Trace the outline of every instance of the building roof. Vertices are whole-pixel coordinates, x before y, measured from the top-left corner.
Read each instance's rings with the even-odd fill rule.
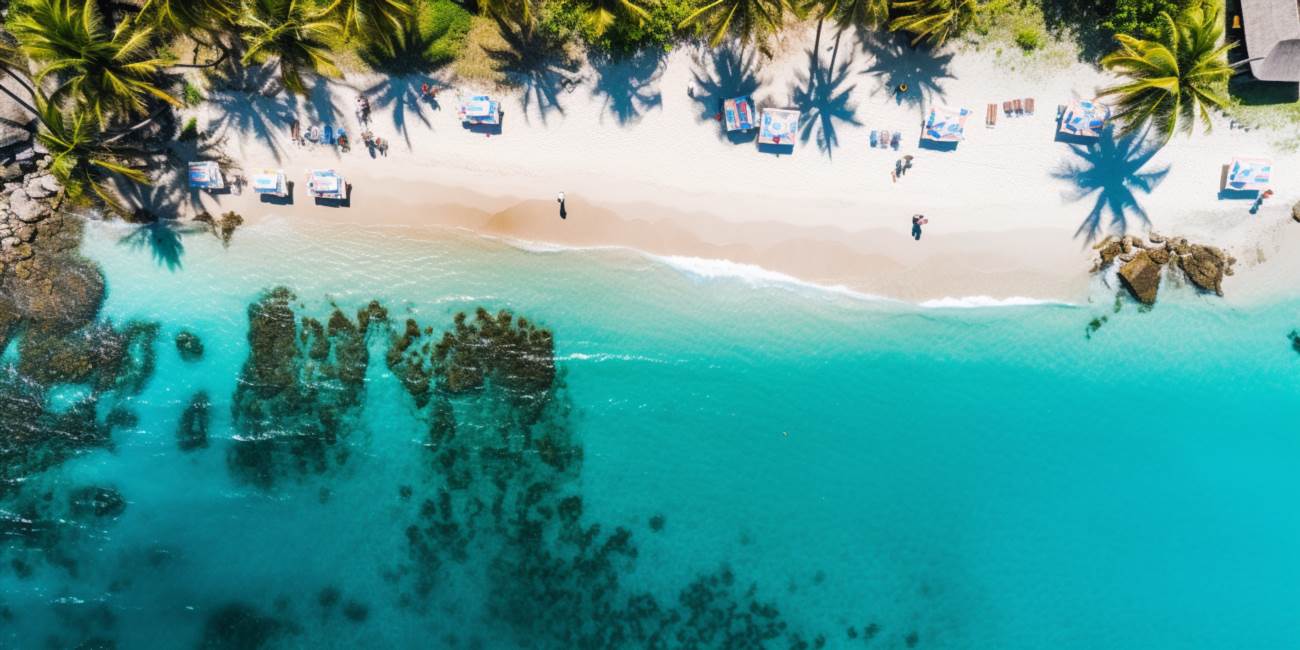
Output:
[[[1300,3],[1296,0],[1241,0],[1247,56],[1251,59],[1250,65],[1253,76],[1262,81],[1281,81],[1300,82]]]

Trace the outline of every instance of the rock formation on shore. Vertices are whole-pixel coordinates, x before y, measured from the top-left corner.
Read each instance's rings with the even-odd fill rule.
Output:
[[[1232,275],[1236,259],[1217,247],[1192,243],[1181,237],[1167,238],[1153,232],[1146,239],[1130,235],[1122,237],[1108,237],[1094,246],[1098,256],[1092,271],[1099,272],[1116,263],[1120,264],[1119,276],[1127,290],[1138,300],[1147,305],[1154,304],[1165,268],[1178,269],[1196,288],[1223,296],[1222,285],[1224,277]]]

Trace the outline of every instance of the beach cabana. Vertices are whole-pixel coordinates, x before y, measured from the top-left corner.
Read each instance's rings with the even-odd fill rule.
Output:
[[[755,128],[753,103],[751,98],[747,96],[724,100],[723,112],[727,131],[749,130]]]
[[[217,190],[224,188],[224,181],[219,164],[214,161],[191,162],[188,167],[189,184],[192,189]]]
[[[931,109],[924,125],[923,138],[931,141],[945,143],[954,143],[963,140],[966,121],[970,111],[963,108],[956,109],[940,106]]]
[[[458,111],[462,122],[477,125],[500,125],[500,103],[485,95],[475,95],[462,102]]]
[[[264,169],[253,175],[251,182],[254,192],[261,195],[268,195],[284,197],[288,194],[286,177],[283,170]]]
[[[795,146],[795,133],[798,128],[800,117],[800,111],[791,109],[764,108],[761,115],[761,123],[758,141],[759,145]]]
[[[1099,137],[1111,116],[1111,108],[1101,102],[1075,99],[1068,104],[1061,116],[1058,132],[1064,135],[1093,138]]]
[[[1228,167],[1223,189],[1228,191],[1251,192],[1261,191],[1267,188],[1271,179],[1272,161],[1264,158],[1234,157]]]
[[[309,172],[307,185],[308,193],[315,198],[343,200],[347,198],[347,185],[343,177],[332,169],[318,169]]]

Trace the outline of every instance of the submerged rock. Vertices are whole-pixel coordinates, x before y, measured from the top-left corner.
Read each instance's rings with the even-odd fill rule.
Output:
[[[1293,330],[1288,336],[1289,340],[1291,341],[1293,350],[1300,355],[1300,330]]]
[[[210,424],[210,401],[206,392],[201,391],[194,395],[183,414],[177,429],[177,446],[183,453],[208,447],[208,431]]]
[[[200,359],[204,353],[204,346],[199,336],[187,330],[182,330],[175,336],[175,342],[178,352],[183,360],[192,362]]]
[[[251,605],[236,602],[224,605],[209,616],[204,626],[202,637],[197,647],[201,650],[257,650],[265,647],[282,634],[293,630],[278,619],[263,614]]]
[[[1222,297],[1222,281],[1225,275],[1231,275],[1231,264],[1236,261],[1216,247],[1197,245],[1191,245],[1187,254],[1179,255],[1179,265],[1191,282],[1202,290],[1211,291]]]
[[[126,501],[115,489],[91,486],[75,489],[70,496],[70,507],[74,515],[81,516],[92,515],[96,517],[116,517],[122,514],[126,508]]]
[[[1161,276],[1162,267],[1151,259],[1148,252],[1142,251],[1120,268],[1119,275],[1133,296],[1142,303],[1150,305],[1155,302]]]

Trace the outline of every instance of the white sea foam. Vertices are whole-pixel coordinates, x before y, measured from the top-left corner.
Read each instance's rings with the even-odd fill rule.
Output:
[[[917,305],[923,308],[938,308],[951,309],[1001,307],[1026,306],[1074,306],[1073,303],[1062,301],[1038,299],[1019,296],[1015,296],[1004,298],[997,298],[981,295],[980,296],[948,297],[923,301]]]
[[[914,303],[884,296],[857,291],[843,285],[829,285],[812,282],[756,265],[723,259],[672,255],[656,255],[625,246],[573,246],[510,238],[497,238],[511,246],[528,252],[545,253],[576,251],[615,250],[628,251],[692,276],[704,279],[736,279],[756,287],[784,287],[838,295],[864,301],[909,304],[928,309],[958,309],[1033,306],[1076,306],[1070,302],[1019,296],[996,298],[986,295],[946,297]]]
[[[599,353],[583,353],[575,352],[562,356],[556,357],[556,361],[591,361],[595,362],[616,361],[635,361],[662,364],[660,363],[666,363],[664,360],[638,355]]]

